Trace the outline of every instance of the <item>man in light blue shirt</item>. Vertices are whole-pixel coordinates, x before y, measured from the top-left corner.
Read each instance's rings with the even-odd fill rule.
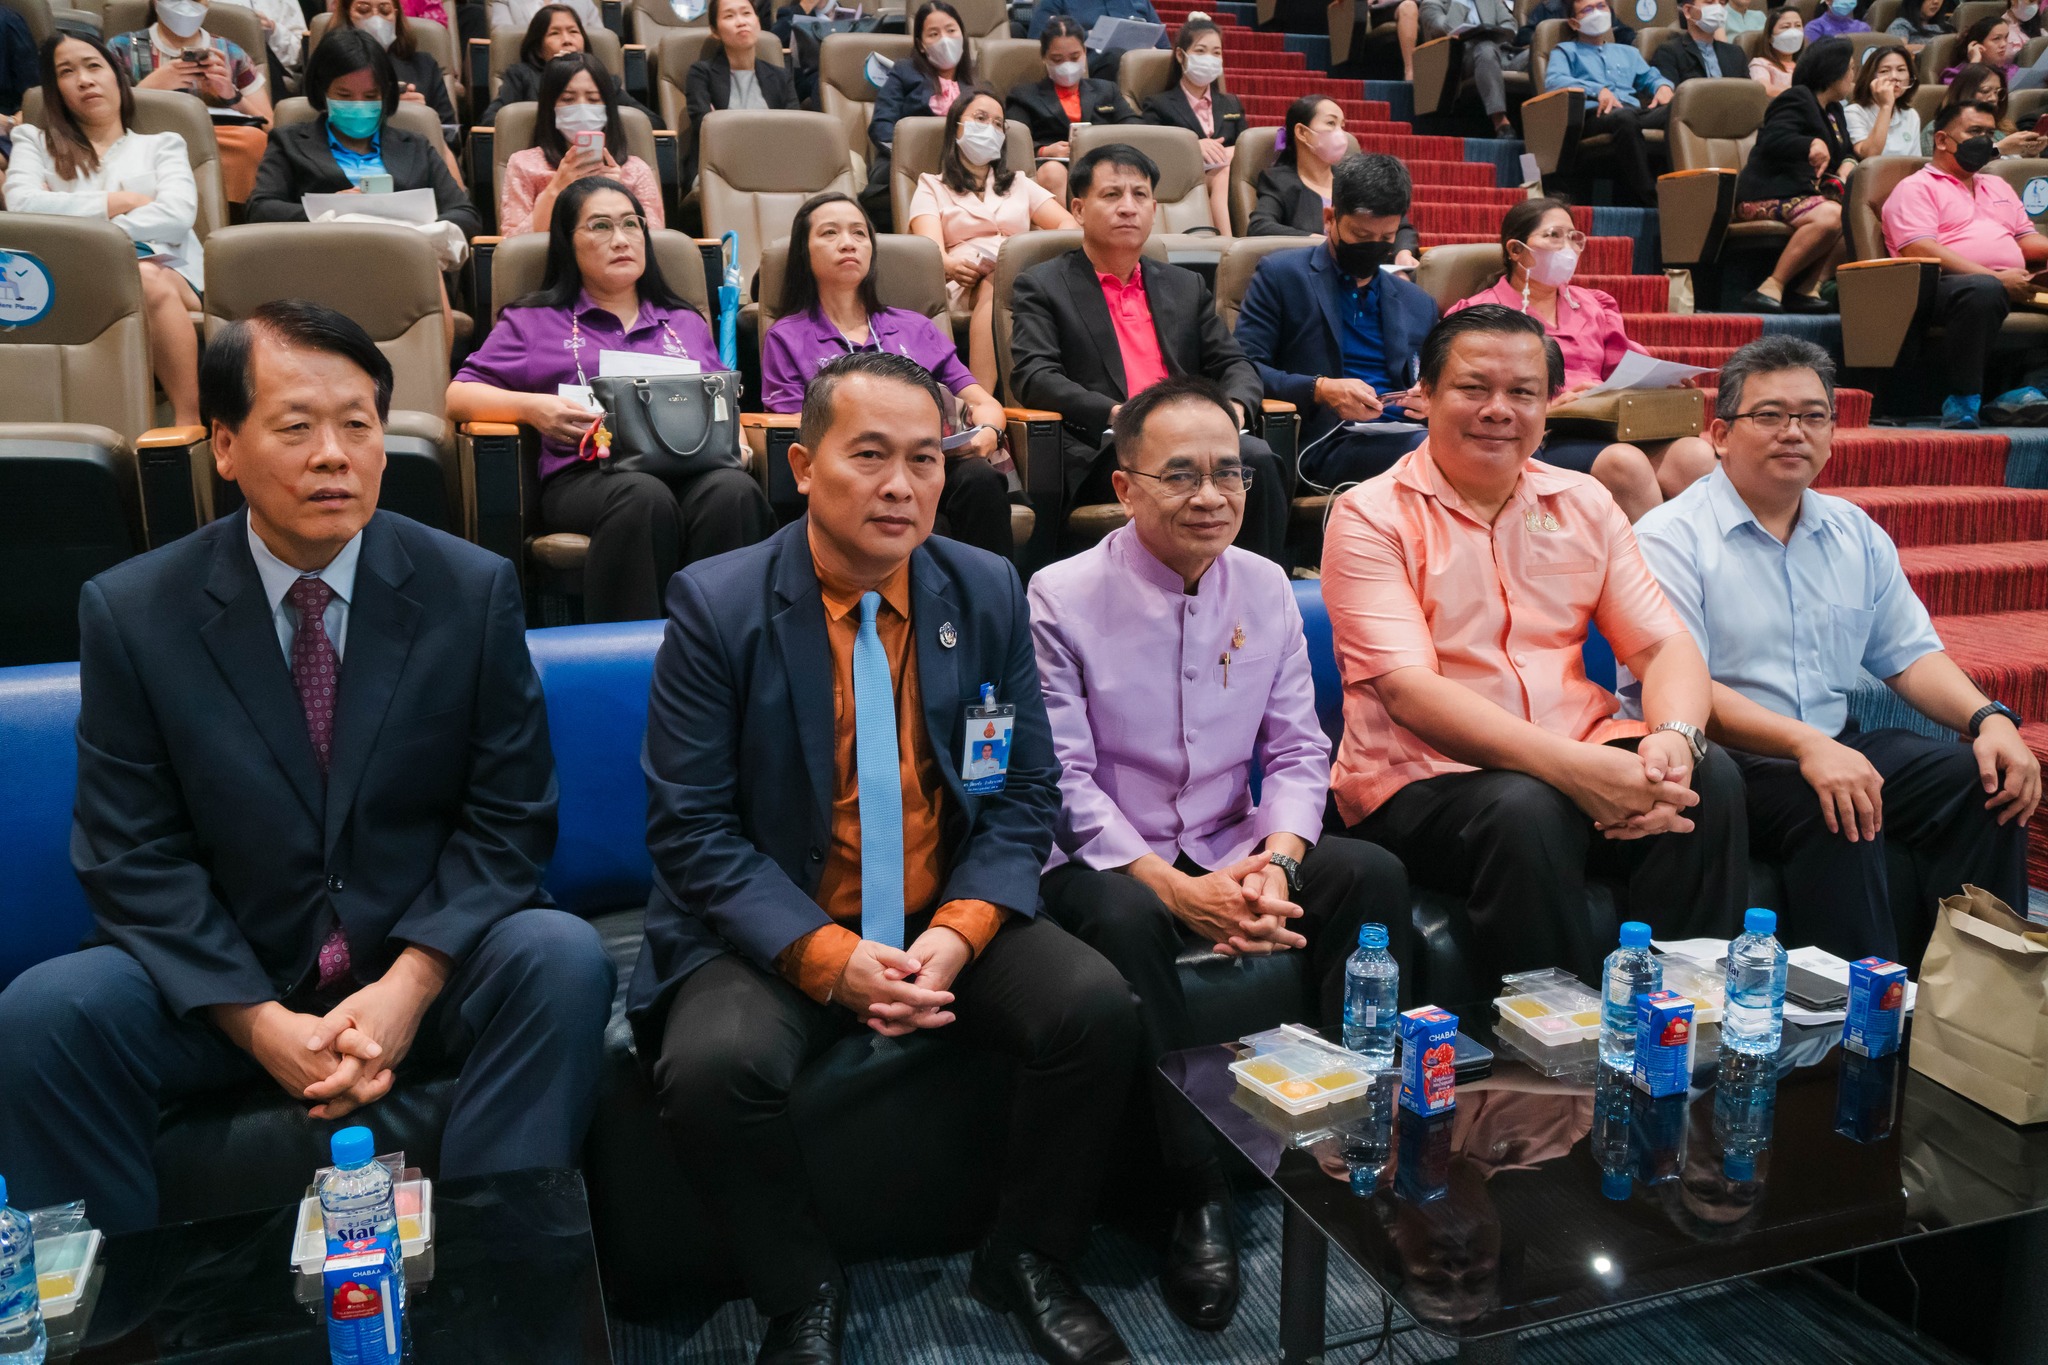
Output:
[[[2041,797],[2041,770],[2009,709],[1985,697],[1945,652],[1887,534],[1854,504],[1810,489],[1829,456],[1833,427],[1834,365],[1823,350],[1801,339],[1778,335],[1743,346],[1722,370],[1710,436],[1722,467],[1637,523],[1640,552],[1706,657],[1713,684],[1712,736],[1730,750],[1745,775],[1753,851],[1783,864],[1788,904],[1780,937],[1852,959],[1873,953],[1890,959],[1924,941],[1919,925],[1894,926],[1885,855],[1887,837],[1912,848],[1925,875],[1912,903],[1928,905],[1970,881],[2024,912],[2026,827]],[[1850,696],[1867,670],[1930,721],[1972,737],[1967,745],[1899,729],[1863,731],[1849,715]]]
[[[1612,134],[1620,178],[1640,206],[1655,206],[1656,188],[1651,153],[1644,131],[1665,128],[1674,87],[1664,75],[1651,67],[1634,45],[1615,42],[1609,0],[1569,0],[1572,41],[1560,43],[1550,54],[1545,70],[1544,91],[1577,88],[1584,92],[1588,104],[1582,135]]]

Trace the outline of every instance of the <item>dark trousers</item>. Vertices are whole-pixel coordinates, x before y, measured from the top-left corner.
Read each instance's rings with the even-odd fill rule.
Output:
[[[1786,909],[1780,917],[1780,940],[1796,945],[1812,943],[1848,960],[1874,954],[1894,961],[1917,961],[1923,942],[1902,943],[1893,915],[1886,855],[1887,840],[1900,842],[1918,854],[1926,873],[1918,897],[1928,901],[1959,892],[1965,881],[1986,888],[2024,916],[2027,901],[2026,830],[2015,821],[2001,827],[1988,810],[1971,746],[1892,728],[1865,732],[1851,726],[1838,740],[1864,754],[1882,777],[1882,829],[1874,840],[1853,842],[1827,829],[1817,797],[1792,760],[1731,753],[1746,782],[1750,836],[1756,855],[1783,864]]]
[[[1198,1036],[1191,1023],[1176,959],[1184,950],[1208,945],[1184,925],[1149,888],[1133,876],[1067,863],[1042,878],[1044,913],[1110,960],[1136,995],[1144,1049],[1140,1059],[1149,1074],[1163,1154],[1169,1170],[1181,1175],[1215,1165],[1217,1158],[1214,1131],[1157,1071],[1157,1061],[1168,1052],[1223,1040]],[[1360,924],[1376,921],[1387,926],[1391,949],[1404,969],[1404,983],[1415,958],[1407,948],[1411,927],[1406,875],[1397,858],[1371,844],[1339,835],[1325,838],[1305,857],[1299,902],[1304,914],[1291,925],[1308,940],[1302,963],[1322,1027],[1341,1028],[1345,962],[1356,946]],[[1182,855],[1176,866],[1191,876],[1206,872]]]
[[[1657,205],[1656,178],[1651,147],[1643,135],[1644,130],[1666,128],[1669,116],[1669,104],[1655,109],[1633,109],[1623,106],[1602,115],[1593,112],[1598,92],[1588,91],[1587,110],[1582,129],[1583,136],[1612,134],[1619,181],[1638,205],[1653,208]]]
[[[1979,396],[1985,390],[1988,353],[2012,307],[2002,283],[1992,276],[1966,276],[1943,273],[1936,284],[1934,305],[1935,321],[1945,331],[1941,349],[1946,358],[1949,394],[1961,396]]]
[[[1246,493],[1243,522],[1233,544],[1286,566],[1285,543],[1292,493],[1281,460],[1265,441],[1246,432],[1240,436],[1240,459],[1252,472],[1252,482]],[[1115,502],[1111,476],[1116,466],[1115,445],[1106,442],[1091,464],[1074,498],[1075,507]]]
[[[937,507],[935,532],[1008,559],[1014,555],[1015,544],[1011,528],[1008,480],[985,459],[964,457],[946,460],[944,484]]]
[[[608,472],[593,463],[576,463],[546,479],[541,491],[542,522],[549,530],[585,534],[591,539],[583,573],[584,618],[590,622],[660,619],[667,581],[684,565],[761,541],[777,527],[773,511],[757,481],[743,469],[718,469],[675,484],[642,472]]]
[[[1333,489],[1372,478],[1389,469],[1403,456],[1421,444],[1427,431],[1403,432],[1346,431],[1341,423],[1302,451],[1301,464],[1304,477],[1323,488]]]
[[[17,1207],[34,1208],[84,1197],[96,1225],[111,1233],[154,1226],[159,1202],[152,1155],[163,1110],[199,1094],[249,1085],[276,1087],[266,1071],[202,1016],[174,1016],[141,963],[118,947],[102,945],[43,962],[18,977],[0,997],[0,1165]],[[591,925],[556,909],[528,909],[501,918],[453,973],[428,1011],[395,1083],[401,1089],[414,1069],[460,1060],[462,1069],[441,1147],[440,1178],[577,1164],[594,1105],[616,973]],[[344,1122],[376,1122],[375,1105]]]
[[[800,1072],[835,1041],[864,1027],[847,1008],[818,1004],[785,981],[730,953],[699,968],[680,985],[670,1010],[654,1075],[663,1124],[734,1255],[753,1301],[764,1315],[794,1310],[840,1276],[838,1261],[818,1222],[788,1099]],[[1014,1058],[1019,1067],[1007,1122],[988,1139],[1005,1151],[997,1230],[1044,1255],[1071,1262],[1085,1245],[1099,1181],[1119,1122],[1137,1048],[1137,1025],[1128,991],[1109,963],[1049,920],[1014,916],[953,984],[955,1021],[941,1031],[950,1041]],[[919,1199],[947,1199],[948,1190],[903,1191],[905,1217],[913,1217]]]
[[[1747,895],[1749,841],[1741,773],[1728,753],[1711,744],[1691,783],[1702,799],[1686,813],[1696,826],[1691,834],[1665,834],[1625,841],[1606,840],[1566,794],[1535,777],[1502,769],[1450,774],[1407,784],[1352,829],[1354,834],[1380,844],[1401,858],[1415,882],[1464,898],[1483,982],[1504,973],[1560,965],[1591,981],[1613,943],[1594,939],[1585,887],[1589,874],[1627,883],[1623,917],[1647,921],[1661,938],[1732,937],[1739,929]]]
[[[1464,43],[1464,73],[1474,84],[1483,107],[1490,119],[1505,115],[1507,108],[1504,71],[1527,71],[1529,54],[1526,48],[1510,52],[1506,44],[1488,39],[1467,39]]]

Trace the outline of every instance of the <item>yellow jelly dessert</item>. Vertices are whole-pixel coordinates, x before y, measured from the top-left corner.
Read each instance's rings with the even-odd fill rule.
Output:
[[[399,1216],[398,1224],[401,1241],[418,1241],[422,1236],[421,1220],[417,1214]]]
[[[1276,1091],[1281,1097],[1291,1100],[1298,1100],[1313,1097],[1317,1092],[1316,1084],[1301,1080],[1291,1080],[1277,1086]]]
[[[1703,1012],[1714,1008],[1707,1000],[1697,996],[1691,996],[1687,997],[1698,1012]]]
[[[1597,1026],[1600,1022],[1600,1012],[1588,1010],[1579,1012],[1569,1016],[1572,1023],[1582,1027]]]
[[[1255,1060],[1244,1067],[1241,1074],[1250,1080],[1269,1085],[1277,1085],[1289,1075],[1288,1071],[1277,1063],[1269,1060]]]
[[[1359,1082],[1364,1078],[1355,1070],[1341,1069],[1313,1079],[1313,1084],[1320,1089],[1327,1091],[1333,1090]]]
[[[37,1286],[39,1297],[43,1299],[55,1299],[71,1294],[77,1286],[74,1273],[61,1271],[38,1275]]]
[[[1504,1007],[1526,1018],[1532,1019],[1542,1017],[1550,1013],[1547,1007],[1540,1002],[1530,998],[1519,998],[1507,1001]]]

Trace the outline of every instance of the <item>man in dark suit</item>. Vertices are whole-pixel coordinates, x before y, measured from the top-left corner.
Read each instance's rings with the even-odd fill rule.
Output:
[[[646,748],[654,886],[628,1007],[660,1094],[663,1120],[768,1324],[759,1365],[828,1365],[839,1360],[846,1296],[837,1255],[819,1225],[788,1100],[801,1071],[836,1039],[865,1028],[887,1038],[924,1030],[1018,1063],[1008,1124],[990,1140],[1008,1146],[997,1226],[975,1256],[969,1288],[986,1304],[1016,1316],[1041,1357],[1070,1365],[1129,1361],[1119,1334],[1066,1270],[1085,1244],[1095,1192],[1132,1076],[1138,1027],[1127,987],[1105,959],[1035,912],[1058,801],[1058,767],[1036,675],[1027,604],[1014,568],[989,553],[930,536],[943,478],[939,389],[916,362],[885,352],[857,352],[830,362],[809,383],[791,465],[810,512],[763,544],[691,565],[670,582],[667,632],[655,665]],[[1001,789],[963,780],[969,720],[979,740],[1000,716],[969,716],[968,707],[1014,707]],[[920,1198],[947,1198],[941,1190],[902,1190],[906,1217]]]
[[[152,1153],[162,1109],[204,1092],[272,1080],[328,1121],[382,1098],[409,1057],[460,1062],[464,1072],[440,1147],[442,1177],[575,1163],[591,1113],[614,973],[591,926],[549,907],[539,880],[555,839],[556,787],[540,688],[527,654],[518,581],[505,560],[387,512],[375,512],[393,372],[356,324],[313,304],[271,303],[208,345],[200,392],[220,475],[239,484],[248,509],[98,576],[81,592],[81,702],[72,861],[96,911],[94,946],[31,968],[0,996],[0,1163],[25,1207],[84,1197],[98,1226],[117,1232],[151,1226],[158,1208]]]
[[[1244,426],[1260,412],[1264,393],[1258,374],[1217,314],[1208,287],[1196,273],[1142,257],[1155,217],[1158,168],[1147,155],[1126,144],[1111,144],[1091,150],[1072,166],[1071,206],[1083,234],[1083,246],[1018,275],[1012,291],[1011,387],[1022,404],[1062,414],[1062,473],[1070,507],[1113,502],[1114,446],[1107,429],[1119,404],[1159,379],[1193,373],[1220,383]],[[1281,462],[1264,440],[1241,434],[1242,458],[1253,475],[1237,545],[1277,561],[1282,558],[1290,495]]]
[[[1719,36],[1726,12],[1721,0],[1687,0],[1679,7],[1682,20],[1681,31],[1665,40],[1652,58],[1652,65],[1674,85],[1700,77],[1727,78],[1748,78],[1748,62],[1739,47],[1721,40]]]
[[[1353,154],[1332,168],[1332,202],[1324,211],[1324,243],[1269,255],[1258,264],[1240,309],[1236,339],[1257,369],[1267,393],[1296,405],[1303,413],[1300,466],[1305,479],[1330,488],[1380,474],[1422,441],[1424,430],[1373,430],[1374,426],[1420,427],[1392,400],[1412,388],[1416,353],[1439,313],[1432,297],[1399,272],[1382,269],[1395,261],[1399,230],[1413,192],[1407,170],[1397,159],[1381,154]]]

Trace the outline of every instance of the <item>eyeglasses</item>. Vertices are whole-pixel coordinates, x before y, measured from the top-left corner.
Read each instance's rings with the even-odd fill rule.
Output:
[[[623,235],[632,236],[644,233],[646,229],[646,219],[635,215],[628,215],[619,219],[595,218],[580,226],[578,230],[599,238]]]
[[[1183,500],[1194,497],[1206,481],[1212,483],[1225,497],[1243,495],[1252,484],[1252,469],[1241,466],[1224,466],[1208,472],[1189,469],[1177,469],[1164,474],[1153,474],[1124,467],[1124,472],[1129,475],[1153,480],[1159,484],[1163,494],[1171,500]]]
[[[1774,408],[1734,414],[1730,421],[1749,420],[1761,431],[1767,434],[1776,434],[1786,429],[1788,423],[1795,423],[1808,433],[1817,435],[1826,432],[1835,424],[1836,418],[1833,412],[1820,410],[1797,413],[1788,413]]]
[[[1577,230],[1562,232],[1552,230],[1532,234],[1528,241],[1532,245],[1567,245],[1575,251],[1583,253],[1587,240],[1586,234]]]

